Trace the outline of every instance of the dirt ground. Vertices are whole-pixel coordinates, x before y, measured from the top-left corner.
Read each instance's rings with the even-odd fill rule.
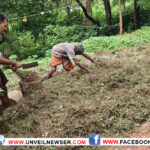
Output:
[[[92,133],[97,133],[101,134],[101,137],[129,137],[133,135],[138,136],[143,135],[149,138],[148,130],[139,132],[140,128],[145,122],[150,123],[150,66],[150,44],[145,44],[136,47],[126,48],[113,51],[97,51],[94,57],[97,63],[96,66],[84,58],[80,61],[82,63],[95,71],[95,73],[90,75],[77,67],[72,71],[68,73],[64,71],[57,72],[53,78],[44,82],[42,90],[38,90],[23,98],[21,102],[15,106],[6,109],[0,117],[0,133],[7,137],[59,137],[75,138],[80,137],[87,138]],[[61,147],[65,150],[86,149],[92,149],[96,150],[103,149],[107,149],[107,147]],[[46,66],[37,71],[42,77],[48,72],[49,68]],[[11,84],[9,82],[9,88],[19,88],[17,81]],[[40,147],[35,149],[46,149],[46,147],[44,148]],[[60,148],[55,147],[51,149],[60,149]],[[123,149],[123,148],[115,148],[117,149]],[[30,149],[34,149],[32,146]],[[138,149],[135,146],[134,149]],[[12,76],[9,77],[11,80]],[[21,149],[26,149],[25,147]]]
[[[142,124],[140,128],[134,133],[131,135],[130,134],[130,138],[150,138],[150,133],[149,135],[150,129],[150,122],[145,122],[147,123]],[[107,150],[150,150],[150,146],[124,146],[120,147],[111,147],[104,149]]]

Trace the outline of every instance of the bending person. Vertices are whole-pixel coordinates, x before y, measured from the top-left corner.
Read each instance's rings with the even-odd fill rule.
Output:
[[[87,66],[82,65],[76,57],[76,55],[81,55],[85,57],[85,58],[89,60],[93,63],[96,64],[92,58],[88,55],[84,53],[84,48],[81,44],[75,45],[68,43],[62,43],[55,45],[52,49],[51,67],[51,71],[49,73],[46,77],[46,79],[52,78],[53,73],[56,71],[58,65],[62,64],[64,69],[67,71],[69,71],[75,68],[74,67],[72,64],[70,59],[74,59],[73,60],[77,66],[84,70],[85,70],[89,73],[93,73],[94,72],[86,67]]]

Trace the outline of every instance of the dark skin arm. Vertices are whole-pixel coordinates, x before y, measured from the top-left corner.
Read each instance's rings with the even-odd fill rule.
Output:
[[[14,71],[21,67],[21,64],[18,62],[4,58],[3,56],[0,56],[0,64],[5,65],[7,65]]]
[[[7,66],[13,71],[14,71],[14,72],[18,69],[12,65]]]
[[[86,70],[88,73],[95,73],[93,71],[88,69],[88,68],[81,64],[77,58],[73,58],[74,61],[76,65],[82,69]]]
[[[52,78],[52,76],[56,71],[57,67],[55,66],[56,67],[51,67],[51,70],[46,77],[45,77],[41,80],[43,81],[47,79]]]
[[[92,63],[96,64],[94,60],[95,59],[93,59],[88,55],[84,53],[83,52],[83,56],[87,59],[91,61]]]

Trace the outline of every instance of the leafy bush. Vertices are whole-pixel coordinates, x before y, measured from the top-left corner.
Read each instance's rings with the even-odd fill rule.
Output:
[[[61,26],[55,25],[57,26],[49,25],[44,30],[44,34],[47,39],[47,42],[52,45],[49,46],[51,47],[56,44],[62,42],[79,42],[84,39],[95,36],[109,35],[113,35],[118,34],[119,28],[119,26],[118,25],[108,26],[99,27],[97,26],[89,26],[91,27],[79,26],[75,25],[67,27],[68,26]]]
[[[32,32],[21,32],[23,33],[12,31],[14,32],[10,32],[9,39],[9,43],[11,51],[11,55],[10,59],[15,59],[20,60],[28,58],[29,56],[33,58],[38,57],[44,57],[45,55],[45,53],[47,49],[46,48],[48,47],[45,47],[44,38],[41,38],[43,39],[36,41],[38,42],[35,42],[35,38],[34,37],[31,33]]]
[[[29,57],[33,58],[33,59],[41,57],[50,57],[51,53],[51,48],[58,43],[65,42],[79,42],[83,41],[82,43],[84,44],[87,51],[99,50],[102,49],[102,50],[107,49],[111,50],[112,49],[117,49],[120,47],[127,47],[132,46],[143,43],[149,41],[150,34],[149,33],[149,28],[147,27],[142,28],[142,30],[138,30],[138,31],[133,33],[133,34],[138,34],[138,36],[132,36],[129,39],[128,35],[126,35],[122,38],[119,37],[121,36],[111,36],[109,35],[113,35],[118,34],[119,30],[119,26],[118,25],[98,27],[99,26],[92,26],[88,27],[82,26],[77,26],[75,25],[67,27],[68,26],[48,25],[43,31],[43,33],[38,34],[38,39],[37,41],[31,32],[21,32],[11,31],[9,36],[9,40],[12,52],[11,55],[11,59],[15,59],[19,60],[27,59]],[[0,47],[1,48],[3,53],[5,47],[1,45]],[[111,37],[106,37],[105,35],[110,36]],[[14,58],[14,56],[18,57]],[[102,36],[100,37],[97,36]]]
[[[134,10],[132,9],[128,9],[124,10],[122,14],[123,16],[123,24],[124,32],[128,32],[129,33],[133,31],[134,29]],[[149,22],[150,24],[150,14],[149,16],[150,11],[148,10],[140,9],[140,22],[141,26],[148,25]],[[119,22],[119,15],[117,14],[118,15],[114,15],[112,19],[112,23],[115,24]]]
[[[82,9],[73,9],[73,11],[72,9],[70,13],[71,15],[71,21],[72,25],[82,25],[80,26],[84,25],[84,15],[82,11],[80,10]],[[57,25],[62,26],[66,26],[70,25],[68,18],[68,16],[65,10],[64,10],[62,14],[62,12],[58,13],[55,23]]]
[[[9,59],[16,61],[17,59],[17,55],[13,55],[9,56]]]
[[[82,42],[84,46],[86,51],[89,52],[93,52],[95,50],[112,50],[121,48],[125,47],[129,47],[138,45],[142,44],[146,42],[150,42],[150,27],[143,27],[143,28],[132,33],[128,34],[124,34],[123,36],[118,36],[120,35],[107,37],[106,36],[100,37],[92,37],[88,39],[82,41]]]
[[[34,38],[31,34],[31,32],[22,33],[18,32],[12,32],[14,33],[10,33],[14,35],[10,35],[10,42],[12,53],[13,54],[17,55],[20,59],[24,59],[31,55],[35,54],[35,50],[36,44],[34,42]]]
[[[58,43],[65,42],[81,42],[81,41],[90,37],[102,36],[107,35],[118,34],[119,29],[118,25],[110,26],[102,26],[104,27],[93,26],[87,27],[83,26],[79,26],[73,25],[74,26],[69,26],[49,25],[43,31],[43,33],[41,33],[37,36],[39,37],[38,40],[33,36],[31,32],[21,32],[13,31],[11,30],[9,37],[9,41],[11,48],[12,51],[11,56],[13,60],[15,54],[18,57],[14,59],[16,59],[20,60],[28,58],[29,56],[33,58],[36,56],[37,57],[51,56],[50,55],[50,49],[55,45]],[[1,49],[4,49],[4,45],[3,48]]]

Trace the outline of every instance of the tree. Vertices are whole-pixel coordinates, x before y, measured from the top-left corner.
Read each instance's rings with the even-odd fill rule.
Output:
[[[91,8],[89,0],[84,0],[84,4],[86,9],[89,16],[91,16],[92,12],[91,13]],[[85,17],[85,18],[85,26],[91,26],[92,24],[90,20],[86,18],[88,17]]]
[[[66,11],[67,12],[69,25],[72,26],[71,12],[70,11],[71,7],[71,3],[72,1],[71,0],[67,0],[66,3],[67,4]]]
[[[106,16],[106,22],[109,27],[112,23],[111,22],[112,17],[111,12],[110,1],[108,0],[104,0],[104,4]]]
[[[72,26],[72,22],[71,18],[70,7],[68,5],[66,9],[67,12],[69,25]]]
[[[134,18],[135,26],[135,30],[140,28],[140,11],[139,13],[140,7],[138,3],[138,0],[134,0]]]
[[[121,8],[122,4],[121,6],[121,0],[119,0],[119,14],[120,18],[119,16],[120,20],[120,35],[123,35],[123,25],[122,12],[122,6]]]
[[[147,10],[149,10],[150,8],[150,0],[138,0],[138,5],[139,3],[141,9],[141,7]]]
[[[86,16],[88,20],[89,20],[94,24],[100,26],[100,22],[91,17],[87,12],[86,8],[84,6],[80,1],[81,0],[76,0],[76,1],[82,9],[85,15],[85,18]]]
[[[123,0],[124,10],[126,10],[126,0]]]
[[[53,7],[53,3],[51,1],[45,0],[20,0],[22,1],[14,0],[6,0],[4,1],[0,1],[0,11],[4,13],[8,18],[11,23],[12,21],[13,26],[16,26],[16,29],[21,31],[25,30],[26,31],[31,31],[35,37],[38,37],[39,33],[42,32],[45,27],[49,24],[54,22],[54,24],[56,19],[55,15],[58,12],[55,12],[53,11],[55,7]],[[24,15],[25,16],[27,16],[27,21],[25,22],[23,22]]]

